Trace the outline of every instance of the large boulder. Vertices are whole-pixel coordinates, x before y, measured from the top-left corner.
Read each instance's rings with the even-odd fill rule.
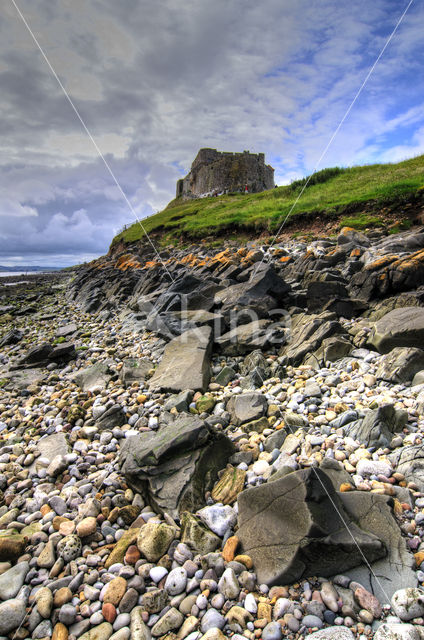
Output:
[[[414,347],[421,348],[424,342],[424,308],[418,307],[405,307],[395,309],[389,312],[376,322],[368,340],[370,344],[381,353],[387,353],[396,347]]]
[[[396,384],[410,382],[418,371],[424,370],[424,350],[412,347],[396,347],[382,358],[376,372],[376,378],[384,380]]]
[[[215,338],[215,343],[222,352],[227,355],[239,355],[248,353],[258,349],[266,349],[272,345],[279,346],[286,343],[289,330],[284,322],[274,322],[269,319],[259,319],[244,324],[240,324],[224,334]]]
[[[259,268],[254,266],[252,270],[252,275],[248,281],[230,286],[218,292],[215,296],[215,304],[221,305],[221,312],[228,321],[235,313],[241,322],[242,316],[247,318],[244,322],[251,320],[254,313],[254,318],[262,318],[266,317],[269,311],[276,308],[284,302],[286,294],[290,291],[290,287],[275,271],[273,267],[269,265],[262,264]]]
[[[327,311],[317,315],[304,313],[296,315],[293,319],[291,330],[291,338],[287,345],[282,348],[281,354],[286,356],[290,364],[297,365],[301,363],[305,357],[319,348],[325,339],[335,335],[344,333],[342,327],[336,319],[336,315]]]
[[[362,419],[356,420],[345,425],[345,434],[363,444],[367,447],[385,447],[390,443],[395,433],[401,432],[407,421],[407,413],[402,410],[396,410],[392,404],[387,404],[380,407],[376,410],[370,411]]]
[[[247,490],[238,495],[239,524],[238,535],[245,553],[252,557],[259,583],[274,584],[287,584],[312,575],[329,576],[346,571],[363,563],[364,557],[369,562],[385,557],[388,551],[379,537],[360,528],[348,514],[343,505],[341,497],[336,491],[330,479],[323,470],[310,468],[290,473],[277,480]]]
[[[177,393],[186,389],[205,391],[210,379],[210,367],[209,358],[211,346],[212,329],[206,325],[183,333],[169,342],[165,348],[161,361],[149,384],[152,389]]]
[[[158,431],[146,432],[127,438],[120,451],[120,467],[130,485],[137,491],[147,496],[149,503],[160,512],[166,512],[176,518],[183,510],[194,511],[204,504],[205,491],[211,490],[216,479],[218,471],[226,466],[228,459],[234,451],[234,446],[225,435],[208,428],[205,422],[196,416],[181,414],[173,422],[161,425]]]

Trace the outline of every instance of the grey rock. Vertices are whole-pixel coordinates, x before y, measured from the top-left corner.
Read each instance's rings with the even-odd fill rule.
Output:
[[[224,434],[209,429],[203,421],[196,416],[181,414],[172,422],[166,425],[161,425],[158,431],[146,432],[126,439],[120,450],[120,467],[130,485],[140,493],[147,494],[149,503],[159,511],[166,512],[175,517],[184,510],[194,511],[203,505],[205,492],[212,488],[219,470],[225,467],[227,460],[234,451],[234,446]]]
[[[233,528],[237,520],[237,516],[233,508],[228,505],[214,504],[214,505],[203,507],[198,513],[203,522],[218,536],[223,537],[226,531]]]
[[[359,583],[383,603],[387,602],[387,597],[391,597],[398,588],[411,586],[417,584],[417,578],[414,569],[415,563],[414,556],[407,548],[398,524],[394,518],[391,503],[392,499],[388,496],[361,492],[347,492],[339,494],[345,509],[351,519],[358,523],[360,528],[378,537],[382,542],[387,552],[387,557],[370,563],[372,572],[364,565],[344,571],[349,578]]]
[[[240,592],[240,586],[238,582],[237,577],[234,571],[230,568],[226,568],[220,579],[218,583],[218,590],[225,598],[229,600],[233,600],[237,599]]]
[[[368,447],[386,447],[392,439],[394,434],[400,432],[407,422],[407,413],[402,410],[396,410],[393,405],[388,404],[380,407],[376,410],[368,412],[364,418],[353,422],[348,423],[345,427],[345,435],[349,436]]]
[[[421,307],[402,307],[389,312],[376,322],[369,338],[369,344],[376,348],[381,353],[387,353],[396,347],[414,347],[421,348],[424,342],[424,309]]]
[[[153,367],[153,363],[147,358],[132,358],[123,360],[123,365],[120,372],[120,378],[125,386],[130,386],[133,382],[144,381],[147,377],[149,372]]]
[[[24,619],[26,612],[26,604],[24,600],[18,599],[10,599],[0,604],[0,635],[6,635],[18,627]]]
[[[297,365],[301,363],[311,352],[315,352],[321,345],[324,339],[328,338],[336,334],[342,334],[343,330],[341,325],[336,319],[335,314],[328,312],[324,312],[320,314],[308,314],[304,313],[296,315],[292,320],[291,335],[291,341],[281,350],[281,354],[286,356],[290,364]]]
[[[29,570],[29,563],[25,561],[17,564],[5,572],[0,577],[0,600],[7,600],[15,598],[23,584],[26,576]]]
[[[185,332],[170,341],[166,346],[160,363],[149,383],[150,388],[164,391],[177,392],[187,389],[205,391],[210,379],[210,372],[209,357],[211,345],[212,329],[206,325]]]
[[[220,351],[227,355],[238,355],[245,354],[258,349],[266,349],[273,345],[280,346],[286,343],[289,335],[289,330],[284,323],[280,323],[267,319],[261,319],[239,325],[215,339],[215,343]]]
[[[406,621],[424,616],[424,589],[416,587],[414,588],[408,587],[399,589],[392,595],[391,604],[395,613],[401,620]]]
[[[100,362],[79,371],[74,375],[73,380],[83,391],[92,391],[98,389],[105,389],[112,377],[110,366],[111,361],[107,361],[105,362]]]
[[[334,626],[319,630],[313,633],[309,634],[304,637],[304,640],[356,640],[351,630],[344,626]]]
[[[376,378],[395,383],[393,384],[410,382],[418,372],[424,369],[424,350],[413,347],[396,347],[384,356],[377,369],[376,374]]]
[[[70,323],[61,326],[56,330],[55,337],[59,338],[60,337],[66,337],[75,334],[78,330],[78,326],[74,323]]]
[[[208,528],[204,524],[199,518],[187,511],[182,513],[181,520],[181,541],[185,543],[202,555],[216,550],[221,544],[221,539]]]
[[[262,632],[262,640],[281,640],[282,636],[282,629],[280,623],[277,621],[272,621],[266,625]]]
[[[250,392],[232,396],[228,402],[226,408],[230,413],[232,422],[238,427],[242,424],[259,418],[265,414],[267,407],[267,401],[265,396],[256,392]]]
[[[205,613],[201,621],[201,630],[203,634],[210,629],[215,628],[222,629],[225,624],[225,619],[215,608],[209,608]]]
[[[362,564],[364,555],[370,563],[385,556],[387,551],[380,539],[374,534],[364,531],[348,516],[340,497],[344,494],[337,494],[328,476],[320,469],[306,469],[290,473],[275,481],[243,491],[238,497],[239,525],[238,533],[244,552],[251,556],[259,582],[270,585],[290,583],[311,575],[329,576]],[[345,523],[349,523],[350,534],[346,529]],[[355,492],[359,501],[361,492]]]
[[[419,445],[405,446],[391,454],[389,458],[393,465],[399,473],[403,473],[408,481],[416,483],[420,491],[424,491],[424,445],[420,444]]]
[[[192,400],[193,396],[193,392],[190,390],[185,390],[177,394],[172,396],[168,399],[164,405],[164,410],[169,412],[172,408],[176,408],[178,412],[188,412],[189,406]]]
[[[119,404],[115,404],[106,410],[95,423],[99,431],[110,430],[116,427],[122,426],[126,421],[126,417],[125,413],[122,408]]]
[[[184,621],[183,615],[174,607],[172,607],[160,618],[152,628],[151,632],[154,637],[163,636],[170,631],[177,629],[181,626]]]
[[[80,539],[77,535],[71,534],[61,539],[57,545],[57,551],[59,556],[62,557],[65,562],[69,562],[75,559],[80,555],[82,548],[82,544]]]
[[[382,623],[374,634],[374,640],[423,640],[424,636],[424,627],[410,624],[394,623]]]

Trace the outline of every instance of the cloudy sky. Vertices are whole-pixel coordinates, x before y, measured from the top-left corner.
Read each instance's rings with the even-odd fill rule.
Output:
[[[282,184],[312,172],[317,161],[409,1],[404,0],[203,0],[15,0],[140,219],[163,208],[174,195],[176,180],[186,174],[199,148],[207,146],[221,150],[263,152],[275,169],[276,183]],[[105,253],[115,232],[135,219],[30,35],[11,0],[3,0],[0,24],[0,131],[2,146],[0,157],[0,264],[71,265]],[[415,0],[319,168],[401,160],[424,152],[424,0]]]

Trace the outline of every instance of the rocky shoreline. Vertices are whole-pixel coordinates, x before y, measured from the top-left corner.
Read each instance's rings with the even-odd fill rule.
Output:
[[[110,254],[73,274],[53,274],[0,292],[0,638],[109,639],[224,640],[338,639],[415,640],[424,636],[424,496],[424,231],[419,229],[391,236],[378,231],[365,235],[345,228],[337,238],[258,243],[216,251],[201,245],[162,254],[163,264],[141,246],[115,247]]]

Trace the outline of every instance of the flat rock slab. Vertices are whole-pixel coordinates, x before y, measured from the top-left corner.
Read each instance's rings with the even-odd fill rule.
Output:
[[[65,434],[61,432],[46,436],[37,442],[36,449],[40,454],[40,458],[46,458],[51,463],[56,456],[65,456],[69,451],[69,446]],[[29,469],[35,469],[37,464],[37,457],[36,459]]]
[[[414,347],[421,348],[424,343],[424,308],[420,307],[403,307],[389,312],[376,322],[368,342],[381,353],[387,353],[396,347]]]
[[[10,383],[15,389],[20,390],[26,389],[29,385],[34,384],[39,384],[47,378],[48,374],[37,369],[25,369],[23,370],[12,370],[6,371],[0,376],[6,378],[9,382],[7,383],[7,387]]]
[[[211,346],[212,329],[208,326],[203,326],[185,332],[170,341],[166,347],[161,361],[155,373],[149,382],[150,389],[177,393],[186,389],[197,391],[206,389],[210,379],[210,367],[209,358]]]
[[[147,358],[130,358],[124,360],[122,368],[120,372],[120,378],[125,386],[129,386],[133,383],[141,380],[144,381],[153,367],[153,363]]]
[[[365,556],[369,563],[386,556],[387,551],[383,543],[375,534],[362,530],[347,513],[339,496],[329,478],[322,469],[304,469],[289,474],[275,481],[244,491],[238,496],[239,524],[238,535],[245,553],[252,558],[259,583],[272,584],[289,584],[312,575],[327,576],[342,573],[362,563]]]
[[[362,529],[376,536],[381,540],[388,551],[388,555],[384,558],[371,563],[372,572],[365,565],[346,571],[346,575],[358,582],[377,597],[381,603],[386,603],[398,589],[417,585],[414,556],[408,550],[398,524],[394,518],[390,504],[391,500],[388,496],[361,492],[346,492],[339,495],[348,514]]]

